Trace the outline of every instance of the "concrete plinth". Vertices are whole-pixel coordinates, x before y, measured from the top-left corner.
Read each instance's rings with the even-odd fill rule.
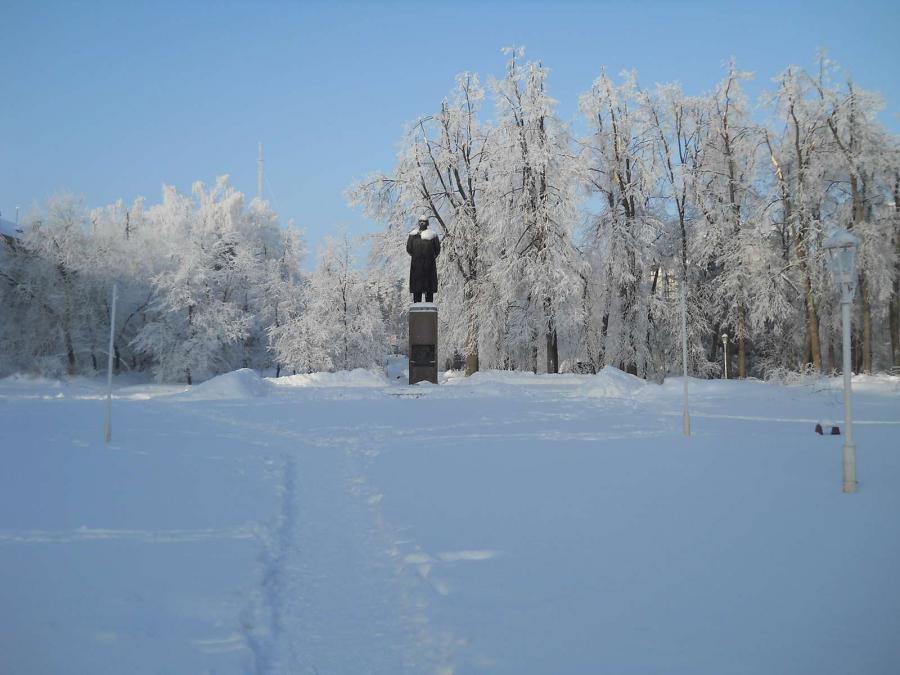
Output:
[[[410,306],[409,315],[409,383],[414,384],[421,381],[429,381],[437,385],[438,321],[437,306],[432,303],[416,303]]]

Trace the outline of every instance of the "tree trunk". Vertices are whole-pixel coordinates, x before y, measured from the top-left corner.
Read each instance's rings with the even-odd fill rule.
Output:
[[[558,373],[558,343],[556,330],[552,312],[552,303],[549,297],[544,300],[544,307],[546,318],[546,357],[547,373],[555,374]]]
[[[860,274],[860,280],[862,319],[862,372],[869,373],[873,372],[872,317],[870,295],[869,287],[864,274]]]
[[[556,330],[552,326],[552,321],[551,326],[546,335],[547,347],[547,372],[555,374],[558,373],[558,343]]]
[[[464,291],[464,300],[466,309],[467,321],[467,331],[465,365],[465,375],[470,376],[479,370],[478,331],[478,320],[474,289],[474,281],[467,280]]]
[[[899,366],[898,359],[900,356],[900,273],[895,278],[892,295],[889,301],[889,318],[891,351],[891,366]]]
[[[746,307],[741,303],[738,307],[738,375],[741,379],[747,378],[747,361],[746,338]]]
[[[708,360],[712,363],[716,363],[718,356],[718,346],[721,334],[720,331],[721,327],[721,323],[717,322],[714,327],[712,333]]]
[[[801,260],[801,269],[803,274],[805,295],[806,323],[808,352],[807,364],[811,362],[817,371],[821,372],[822,368],[821,349],[819,331],[819,319],[812,287],[811,279],[804,256]],[[798,243],[798,248],[803,244]]]
[[[822,371],[821,352],[817,311],[811,289],[808,289],[806,301],[807,327],[809,354],[808,364],[810,361],[817,371]]]
[[[77,364],[75,352],[72,339],[71,332],[67,325],[64,329],[64,339],[67,357],[67,374],[71,376],[75,375],[77,371]]]

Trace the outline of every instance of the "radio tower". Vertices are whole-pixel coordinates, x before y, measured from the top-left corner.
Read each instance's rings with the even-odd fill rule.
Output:
[[[258,148],[258,161],[257,184],[257,197],[261,202],[263,194],[263,168],[264,164],[262,143],[259,141]]]

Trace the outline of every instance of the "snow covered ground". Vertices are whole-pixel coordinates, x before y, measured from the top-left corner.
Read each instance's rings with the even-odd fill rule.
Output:
[[[859,494],[841,493],[841,437],[816,436],[813,426],[843,417],[838,379],[783,386],[755,382],[691,381],[694,436],[681,436],[681,379],[651,385],[609,368],[598,376],[544,376],[492,372],[411,387],[399,383],[396,366],[388,377],[363,371],[265,379],[241,370],[193,387],[152,385],[123,379],[116,383],[112,444],[102,443],[104,405],[102,380],[50,381],[16,377],[0,381],[0,673],[281,673],[354,675],[367,673],[616,674],[897,674],[900,663],[900,378],[855,377]]]

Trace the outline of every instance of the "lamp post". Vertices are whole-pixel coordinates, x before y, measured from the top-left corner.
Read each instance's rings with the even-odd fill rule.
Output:
[[[728,380],[728,354],[727,352],[728,334],[724,332],[721,336],[723,347],[724,373],[724,378]]]
[[[112,380],[115,328],[115,321],[117,294],[117,283],[113,283],[112,300],[110,315],[110,332],[108,356],[108,381],[107,410],[104,431],[105,442],[109,443],[111,439],[111,402]]]
[[[856,236],[844,229],[839,229],[825,240],[823,244],[828,253],[834,284],[840,289],[841,297],[843,356],[843,384],[845,423],[845,430],[843,452],[843,493],[855,493],[857,488],[855,453],[856,447],[853,440],[851,388],[851,329],[850,325],[851,309],[855,293],[857,280],[856,257],[859,240]]]
[[[686,437],[691,435],[691,423],[689,411],[688,356],[687,325],[686,281],[686,274],[681,286],[680,300],[681,306],[681,318],[683,369],[683,433]]]

